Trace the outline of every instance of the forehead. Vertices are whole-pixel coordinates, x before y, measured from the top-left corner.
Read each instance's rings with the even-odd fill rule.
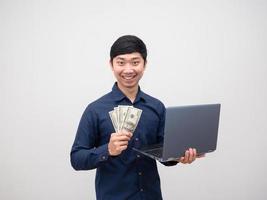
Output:
[[[133,53],[125,54],[123,54],[119,55],[114,58],[115,59],[129,60],[138,59],[142,59],[142,57],[140,53],[136,52]]]

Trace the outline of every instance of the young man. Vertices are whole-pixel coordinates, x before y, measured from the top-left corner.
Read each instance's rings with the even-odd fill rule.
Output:
[[[141,90],[139,86],[139,81],[142,77],[144,73],[146,65],[147,51],[146,47],[142,40],[135,36],[127,35],[117,39],[112,46],[110,52],[110,62],[111,68],[117,80],[112,89],[112,91],[87,106],[82,116],[71,152],[71,164],[75,170],[84,170],[97,169],[95,181],[96,191],[96,196],[98,200],[158,200],[162,199],[160,184],[160,180],[155,160],[139,154],[131,149],[134,147],[139,147],[142,145],[155,144],[163,141],[165,117],[165,108],[162,102],[148,95]],[[122,105],[126,105],[131,106],[141,112],[140,119],[133,133],[128,130],[115,128],[109,112]],[[191,148],[185,152],[185,156],[176,161],[161,163],[167,166],[175,165],[179,162],[184,164],[191,163],[196,159],[197,155],[196,150]]]

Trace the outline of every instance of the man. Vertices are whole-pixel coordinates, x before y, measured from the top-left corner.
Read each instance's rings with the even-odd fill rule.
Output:
[[[88,105],[82,116],[71,152],[71,164],[75,170],[84,170],[97,169],[95,181],[96,191],[96,196],[98,200],[139,200],[143,199],[148,200],[158,200],[162,199],[159,176],[155,160],[139,154],[131,149],[138,146],[159,143],[163,141],[165,117],[165,107],[162,102],[144,93],[139,86],[139,81],[142,77],[147,63],[147,50],[145,45],[142,40],[135,36],[127,35],[117,39],[112,46],[110,52],[110,64],[117,81],[110,92],[92,103]],[[112,122],[110,118],[109,112],[121,105],[127,105],[142,110],[138,125],[133,133],[123,129],[115,132]],[[175,165],[179,162],[185,164],[192,163],[197,157],[196,149],[189,148],[185,153],[185,156],[176,161],[161,163],[167,166]]]

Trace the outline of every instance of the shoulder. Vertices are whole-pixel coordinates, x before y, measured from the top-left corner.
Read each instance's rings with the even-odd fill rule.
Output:
[[[95,100],[88,104],[85,110],[85,113],[95,113],[95,114],[100,112],[107,107],[109,107],[110,104],[112,104],[112,97],[111,92],[108,93]]]
[[[158,110],[162,112],[163,110],[164,112],[166,108],[165,107],[164,103],[160,100],[159,99],[148,94],[142,91],[143,95],[143,96],[145,99],[147,103],[148,104],[154,107]]]

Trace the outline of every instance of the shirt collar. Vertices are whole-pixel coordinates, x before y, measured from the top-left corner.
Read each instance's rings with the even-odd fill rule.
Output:
[[[112,88],[112,92],[114,100],[116,101],[120,101],[125,98],[127,98],[123,92],[121,91],[117,85],[117,82],[115,82]],[[145,93],[142,92],[140,88],[140,86],[138,86],[138,92],[136,98],[134,102],[140,101],[141,100],[146,101],[146,98]]]

